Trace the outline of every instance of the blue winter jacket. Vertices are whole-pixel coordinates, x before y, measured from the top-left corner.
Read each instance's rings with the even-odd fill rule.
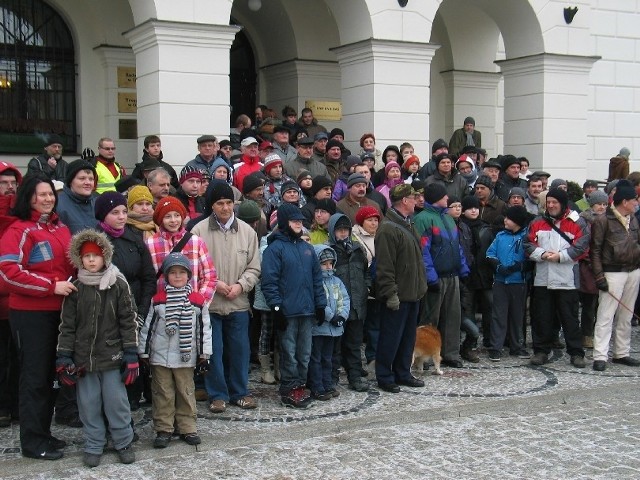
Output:
[[[283,314],[287,317],[315,316],[315,309],[326,308],[327,302],[323,287],[321,269],[316,255],[313,246],[301,239],[294,239],[282,232],[277,231],[268,236],[268,245],[263,254],[262,260],[261,281],[262,292],[269,307],[281,306]]]
[[[528,228],[522,228],[516,233],[506,230],[499,232],[487,251],[486,255],[487,259],[497,259],[500,265],[507,267],[514,265],[518,261],[524,266],[517,271],[505,276],[505,275],[496,271],[494,278],[495,281],[506,284],[515,284],[524,283],[527,279],[529,269],[524,268],[527,260],[525,254],[524,245],[525,239],[528,233]]]
[[[322,270],[323,282],[323,287],[327,301],[327,305],[325,308],[325,321],[320,325],[314,324],[312,331],[312,336],[330,336],[334,337],[341,336],[344,332],[344,326],[338,327],[331,325],[330,320],[337,314],[346,320],[349,316],[350,300],[347,290],[342,281],[335,275],[333,270]],[[328,245],[314,245],[317,256],[325,249],[332,249]]]

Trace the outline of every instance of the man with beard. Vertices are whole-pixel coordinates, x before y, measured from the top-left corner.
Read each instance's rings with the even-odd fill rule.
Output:
[[[330,179],[326,166],[318,161],[312,158],[312,151],[314,142],[312,138],[304,137],[297,141],[297,155],[295,159],[285,162],[284,168],[287,175],[291,178],[297,178],[302,170],[307,170],[314,177],[318,175],[323,175]]]
[[[126,175],[125,169],[116,161],[115,156],[116,147],[114,142],[111,138],[104,137],[99,140],[98,145],[98,155],[96,158],[96,165],[97,183],[96,192],[101,194],[107,191],[116,191],[115,184],[117,181]]]
[[[27,169],[27,176],[39,173],[44,175],[51,180],[57,180],[63,182],[66,180],[68,164],[62,157],[63,148],[62,139],[59,135],[53,134],[49,134],[45,142],[44,151],[40,156],[31,159],[28,164]]]
[[[143,149],[142,162],[136,164],[131,174],[131,176],[140,180],[144,180],[145,178],[143,171],[145,165],[149,163],[149,160],[154,160],[158,162],[160,167],[164,168],[171,175],[171,185],[177,189],[180,185],[176,172],[171,165],[163,160],[163,153],[161,149],[161,139],[156,135],[150,135],[144,138],[144,145]]]
[[[371,180],[371,171],[369,167],[363,163],[361,163],[354,166],[354,173],[362,174],[365,178],[367,182],[366,198],[373,201],[377,204],[379,209],[382,213],[383,216],[386,215],[387,208],[387,204],[386,199],[382,194],[375,189],[373,184]]]
[[[546,213],[531,222],[525,244],[525,248],[529,259],[535,262],[535,271],[533,292],[536,314],[531,316],[531,325],[534,353],[530,361],[531,365],[542,365],[546,363],[557,334],[554,319],[558,318],[561,323],[571,364],[577,368],[585,368],[584,354],[579,319],[579,297],[576,282],[578,278],[578,261],[588,255],[590,236],[588,227],[584,219],[576,212],[569,209],[567,193],[560,189],[551,189],[546,196]]]

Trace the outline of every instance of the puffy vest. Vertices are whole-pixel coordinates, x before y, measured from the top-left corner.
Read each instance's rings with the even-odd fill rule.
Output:
[[[100,194],[104,193],[106,191],[116,191],[115,184],[121,177],[122,168],[117,164],[115,164],[117,171],[118,169],[118,174],[115,178],[108,168],[101,162],[97,160],[96,165],[96,169],[98,180],[97,185],[96,192]]]

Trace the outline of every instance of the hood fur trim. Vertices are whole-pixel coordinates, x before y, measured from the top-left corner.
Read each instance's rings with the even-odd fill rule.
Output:
[[[105,266],[109,266],[111,264],[113,256],[113,247],[108,237],[105,233],[97,231],[93,229],[85,229],[78,232],[72,237],[69,250],[69,258],[74,267],[78,269],[82,268],[82,259],[80,253],[80,251],[82,244],[88,241],[92,241],[98,244],[103,252]]]

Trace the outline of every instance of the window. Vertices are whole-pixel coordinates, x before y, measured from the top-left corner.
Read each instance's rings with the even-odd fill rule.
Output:
[[[76,71],[73,42],[70,32],[62,18],[48,5],[40,0],[0,0],[0,153],[38,153],[42,150],[43,140],[49,132],[63,136],[65,151],[76,151],[77,132],[76,127],[76,104],[75,93]]]

